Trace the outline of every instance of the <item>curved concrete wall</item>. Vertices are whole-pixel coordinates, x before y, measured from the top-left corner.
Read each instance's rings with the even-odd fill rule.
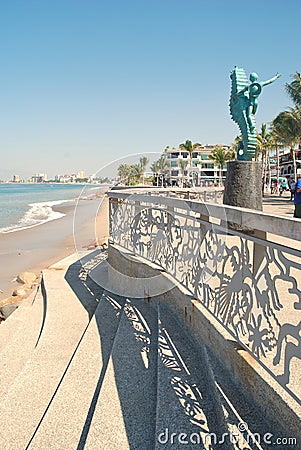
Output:
[[[127,290],[125,295],[144,298],[151,302],[161,301],[168,305],[176,315],[181,325],[187,328],[192,338],[197,345],[206,346],[225,367],[234,381],[244,393],[260,410],[275,429],[282,430],[285,437],[288,433],[296,438],[301,443],[301,407],[275,380],[259,363],[251,354],[241,347],[225,329],[200,302],[194,299],[188,291],[165,272],[158,267],[141,258],[126,252],[115,244],[110,243],[108,259],[109,265],[108,272],[109,284],[113,292]],[[151,278],[159,279],[164,292],[153,296],[148,290],[149,282]],[[126,282],[120,282],[120,278],[116,276],[116,271],[124,274]]]

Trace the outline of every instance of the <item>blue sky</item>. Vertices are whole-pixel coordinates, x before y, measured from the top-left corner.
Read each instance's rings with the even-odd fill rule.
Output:
[[[249,73],[256,71],[262,81],[280,72],[283,76],[273,84],[265,88],[259,100],[259,109],[256,117],[258,126],[271,120],[291,103],[284,91],[284,84],[290,81],[290,75],[301,70],[300,43],[299,31],[300,27],[301,3],[297,0],[263,0],[259,1],[217,0],[12,0],[0,3],[0,49],[1,61],[0,84],[0,146],[1,158],[0,177],[9,177],[16,173],[24,176],[46,171],[51,175],[74,172],[83,169],[89,175],[114,159],[137,153],[160,152],[167,146],[176,146],[187,139],[205,144],[232,143],[239,130],[229,117],[230,72],[235,65],[242,67]]]

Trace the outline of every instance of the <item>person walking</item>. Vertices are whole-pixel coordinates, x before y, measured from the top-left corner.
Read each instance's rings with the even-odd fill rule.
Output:
[[[283,191],[283,187],[282,183],[280,183],[279,190],[279,196],[282,196]]]
[[[294,198],[294,194],[296,185],[296,183],[294,179],[291,179],[290,181],[290,185],[289,183],[291,197],[290,198],[291,202]]]
[[[294,197],[294,206],[295,204],[294,217],[297,218],[301,218],[301,174],[298,174],[297,177],[297,181],[295,186]]]

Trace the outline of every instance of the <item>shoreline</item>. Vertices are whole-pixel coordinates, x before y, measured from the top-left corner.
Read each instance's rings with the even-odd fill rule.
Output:
[[[21,285],[15,280],[19,273],[25,271],[33,272],[38,276],[42,270],[77,251],[86,249],[89,244],[95,241],[101,244],[108,239],[108,200],[104,193],[95,195],[92,199],[85,199],[70,204],[53,206],[53,210],[66,215],[61,218],[46,222],[37,226],[9,233],[0,234],[0,263],[1,267],[0,278],[0,302],[11,296],[14,289]]]

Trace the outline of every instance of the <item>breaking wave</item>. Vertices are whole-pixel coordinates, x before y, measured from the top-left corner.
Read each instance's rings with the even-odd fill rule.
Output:
[[[29,208],[22,217],[17,224],[8,226],[0,229],[0,233],[10,233],[34,227],[50,221],[59,219],[65,216],[65,214],[57,211],[54,211],[52,207],[59,205],[63,203],[75,201],[73,200],[62,200],[42,202],[29,204]]]

